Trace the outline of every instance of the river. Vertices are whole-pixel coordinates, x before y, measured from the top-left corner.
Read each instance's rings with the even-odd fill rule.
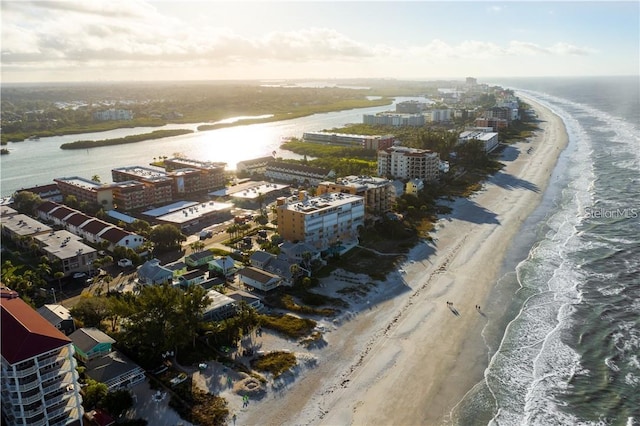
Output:
[[[408,97],[397,97],[392,105],[322,113],[300,118],[259,124],[241,125],[200,132],[196,130],[198,126],[211,123],[172,124],[154,128],[145,127],[125,128],[102,132],[49,137],[8,144],[9,155],[0,156],[0,194],[7,196],[22,188],[52,183],[54,178],[77,176],[89,179],[97,174],[103,182],[111,182],[111,169],[135,165],[146,166],[159,156],[171,157],[178,153],[189,158],[206,161],[225,162],[229,170],[234,170],[239,161],[270,155],[276,150],[276,156],[286,158],[301,158],[295,154],[279,149],[284,137],[301,137],[304,132],[317,131],[341,127],[349,123],[361,123],[363,114],[395,110],[395,103],[410,100],[429,101],[424,98]],[[59,147],[64,143],[82,140],[102,140],[149,132],[163,129],[193,129],[195,133],[122,145],[100,147],[81,150],[63,150]],[[233,116],[223,121],[234,120]]]

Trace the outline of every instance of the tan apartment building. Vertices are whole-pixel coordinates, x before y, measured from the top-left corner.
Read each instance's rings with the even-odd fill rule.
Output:
[[[395,199],[395,189],[392,181],[384,178],[365,176],[352,176],[354,175],[337,179],[336,182],[325,181],[320,183],[317,188],[316,194],[321,195],[327,193],[344,193],[361,196],[365,201],[365,211],[367,215],[377,215],[385,213],[391,210]]]
[[[190,169],[196,173],[191,173],[194,177],[186,174],[182,176],[182,179],[184,191],[209,191],[224,187],[226,182],[225,173],[226,162],[215,162],[201,161],[177,157],[169,159],[164,160],[164,164],[166,172],[175,172],[184,169]],[[179,189],[177,192],[180,193]]]
[[[114,199],[116,204],[120,210],[128,210],[163,204],[173,201],[173,180],[166,172],[145,167],[136,166],[126,167],[112,169],[112,175],[114,191]]]
[[[111,186],[75,176],[76,177],[66,177],[54,179],[64,197],[71,195],[75,196],[79,202],[85,201],[92,204],[100,205],[106,210],[113,209],[114,204],[113,199],[113,192]]]
[[[301,191],[299,198],[292,202],[287,202],[286,198],[282,197],[277,200],[278,233],[285,239],[289,241],[301,241],[311,245],[321,251],[340,241],[344,242],[357,240],[359,227],[364,225],[365,201],[363,197],[344,193],[328,193],[308,199],[305,191]]]

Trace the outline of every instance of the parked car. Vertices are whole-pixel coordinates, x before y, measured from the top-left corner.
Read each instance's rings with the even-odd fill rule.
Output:
[[[82,272],[77,272],[73,274],[73,278],[75,279],[79,279],[85,277],[86,275],[86,273]]]
[[[171,385],[174,386],[175,386],[185,381],[187,378],[188,377],[186,373],[180,373],[179,375],[170,380]]]
[[[210,238],[213,236],[213,232],[210,230],[204,230],[200,232],[199,236],[200,240],[207,239],[205,238]]]

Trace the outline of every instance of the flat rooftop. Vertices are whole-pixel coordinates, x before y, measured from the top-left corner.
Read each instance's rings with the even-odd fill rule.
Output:
[[[358,202],[363,203],[365,199],[361,196],[342,193],[326,193],[320,196],[311,198],[304,201],[299,201],[291,203],[285,205],[287,210],[291,210],[300,211],[304,213],[308,213],[336,207],[353,202]]]
[[[215,310],[227,305],[236,303],[234,299],[225,295],[214,290],[209,290],[206,295],[209,297],[210,301],[208,306],[204,308],[204,311],[207,312]]]
[[[166,214],[155,217],[158,219],[167,222],[181,224],[192,221],[198,218],[207,216],[217,212],[230,211],[234,206],[230,203],[224,203],[209,201],[205,203],[196,203],[184,208],[172,211]]]
[[[138,166],[130,166],[128,167],[122,167],[114,169],[114,171],[124,173],[141,178],[149,180],[164,180],[169,178],[164,170],[158,170],[146,167]]]
[[[201,161],[192,159],[180,158],[172,158],[165,161],[171,162],[201,169],[213,169],[224,168],[227,163],[221,162]]]
[[[95,249],[85,244],[81,240],[81,238],[65,230],[57,231],[40,235],[33,237],[43,245],[42,251],[43,250],[61,259],[67,259],[75,257],[80,254],[85,255],[96,251]]]
[[[220,190],[211,193],[208,195],[222,197],[226,196],[234,198],[245,199],[256,199],[261,194],[266,195],[271,192],[278,191],[288,188],[290,185],[279,184],[262,181],[259,182],[255,181],[251,181],[224,188]]]
[[[2,226],[8,228],[15,234],[21,236],[25,236],[43,232],[51,231],[52,228],[30,217],[23,214],[18,214],[11,216],[2,216]]]
[[[352,187],[357,188],[377,188],[391,183],[391,181],[385,178],[378,177],[364,176],[358,176],[352,175],[341,178],[336,179],[336,183],[330,182],[324,182],[321,184],[332,185],[339,185]]]
[[[68,177],[56,178],[55,181],[63,182],[79,187],[87,189],[99,189],[105,185],[100,183],[87,179],[75,176],[77,177]]]
[[[486,141],[491,139],[497,135],[499,134],[495,132],[473,131],[465,131],[460,134],[459,138],[462,139],[475,139],[483,141]]]
[[[392,138],[392,135],[368,135],[350,134],[344,133],[328,132],[316,131],[314,132],[304,132],[304,135],[317,136],[334,136],[338,137],[351,139],[370,140],[378,140]],[[395,112],[391,114],[397,115]]]
[[[193,206],[199,204],[199,203],[191,201],[186,201],[182,200],[168,205],[163,206],[143,212],[143,214],[153,217],[157,217],[186,208],[192,207]]]

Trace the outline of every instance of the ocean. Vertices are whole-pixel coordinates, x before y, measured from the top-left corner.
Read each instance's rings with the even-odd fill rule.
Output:
[[[622,77],[499,80],[495,82],[544,105],[561,117],[567,129],[570,143],[560,157],[540,206],[526,222],[503,267],[503,274],[497,286],[494,307],[506,301],[507,310],[500,324],[489,325],[484,333],[490,361],[483,380],[473,388],[451,414],[453,424],[528,425],[640,425],[640,78]]]

